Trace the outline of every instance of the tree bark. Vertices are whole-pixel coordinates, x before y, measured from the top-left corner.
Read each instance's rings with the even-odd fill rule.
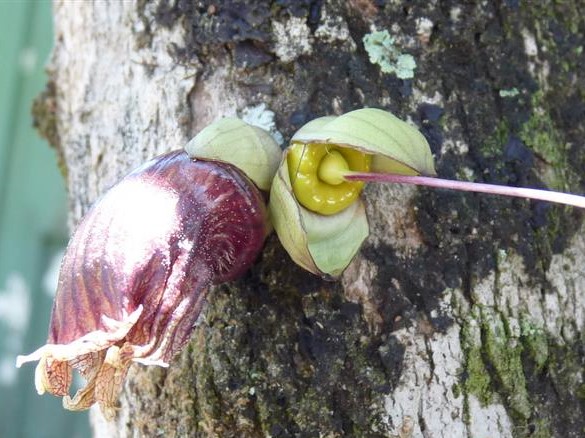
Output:
[[[133,365],[122,396],[118,418],[111,424],[91,412],[96,436],[340,437],[583,437],[585,426],[585,242],[582,211],[540,203],[411,187],[370,185],[364,194],[372,233],[339,282],[326,282],[296,267],[272,235],[259,262],[243,280],[218,287],[210,295],[204,321],[194,332],[190,344],[167,369]],[[442,177],[584,192],[585,145],[584,14],[579,1],[549,2],[487,1],[402,2],[365,0],[245,1],[175,1],[151,2],[56,2],[54,6],[56,36],[47,90],[34,107],[37,121],[60,155],[69,193],[72,228],[99,195],[135,166],[160,153],[181,147],[198,131],[220,116],[237,115],[260,121],[285,139],[311,118],[369,106],[385,108],[417,125],[428,139]],[[414,79],[401,79],[370,60],[362,38],[373,31],[388,30],[398,51],[415,57]]]

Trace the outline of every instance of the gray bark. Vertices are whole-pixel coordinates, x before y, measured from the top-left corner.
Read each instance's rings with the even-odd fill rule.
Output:
[[[540,203],[397,186],[368,187],[365,194],[372,234],[339,282],[325,282],[294,266],[273,235],[256,267],[243,279],[212,291],[204,322],[195,330],[190,344],[168,370],[133,365],[121,399],[119,418],[106,424],[96,410],[92,415],[96,436],[248,436],[579,437],[585,429],[585,240],[581,212]],[[367,106],[383,107],[419,126],[431,144],[440,176],[584,192],[585,139],[584,21],[578,0],[539,5],[527,2],[395,1],[185,2],[55,2],[56,42],[49,70],[50,84],[35,113],[61,156],[69,194],[72,227],[98,195],[147,158],[181,146],[200,129],[220,116],[237,115],[263,120],[287,138],[308,119]],[[417,64],[413,81],[399,79],[369,60],[361,37],[375,30],[389,30],[399,51],[413,55]]]

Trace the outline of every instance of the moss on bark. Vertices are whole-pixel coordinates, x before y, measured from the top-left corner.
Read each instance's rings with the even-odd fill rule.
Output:
[[[542,435],[579,436],[583,429],[583,400],[579,396],[578,367],[584,361],[583,336],[564,346],[525,315],[514,315],[511,307],[485,306],[476,295],[473,287],[503,269],[500,252],[519,255],[533,293],[546,295],[550,280],[546,276],[554,255],[563,253],[582,224],[582,216],[571,210],[518,200],[422,189],[412,198],[404,196],[397,201],[408,206],[401,230],[409,227],[415,243],[393,248],[382,235],[392,229],[383,221],[397,208],[384,190],[370,192],[387,212],[370,218],[378,233],[365,244],[359,257],[372,270],[368,291],[370,309],[346,300],[342,284],[324,282],[294,267],[274,237],[270,239],[260,263],[243,280],[214,290],[203,322],[188,349],[168,371],[134,369],[127,392],[132,395],[127,425],[145,435],[246,436],[386,436],[401,427],[391,423],[387,399],[399,385],[409,346],[399,343],[393,332],[417,326],[425,340],[444,335],[453,324],[460,325],[463,356],[461,383],[451,390],[467,397],[474,395],[485,404],[502,402],[514,418],[519,436]],[[178,66],[195,66],[193,91],[181,101],[194,100],[192,114],[207,103],[198,91],[217,70],[225,71],[220,89],[238,96],[241,106],[265,103],[276,113],[277,128],[286,136],[314,117],[348,111],[363,106],[382,107],[414,122],[430,141],[440,175],[504,184],[564,188],[584,192],[585,85],[579,79],[585,66],[578,49],[584,46],[585,25],[575,2],[561,1],[546,6],[515,2],[400,2],[354,1],[195,2],[161,1],[154,10],[149,2],[139,2],[136,47],[147,51],[153,40],[150,30],[183,25],[188,37],[184,44],[168,44]],[[413,80],[401,80],[371,63],[361,39],[374,28],[391,32],[402,51],[416,58],[417,68]],[[112,145],[121,154],[142,153],[140,145],[124,143],[125,126],[112,126],[113,138],[90,140]],[[60,143],[47,99],[35,111],[46,135]],[[443,291],[459,290],[465,302],[457,313],[444,306]],[[367,311],[380,315],[375,330],[367,324]],[[512,283],[521,289],[525,279],[515,278]],[[421,407],[413,416],[431,415]],[[85,156],[77,149],[73,157]]]

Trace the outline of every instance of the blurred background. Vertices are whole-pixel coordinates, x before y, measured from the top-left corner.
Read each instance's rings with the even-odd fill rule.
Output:
[[[17,354],[29,353],[45,343],[51,307],[61,255],[67,241],[65,184],[57,166],[56,155],[45,140],[41,139],[32,126],[31,106],[34,99],[44,88],[47,79],[44,69],[50,54],[53,38],[50,0],[0,0],[0,122],[0,438],[81,437],[90,436],[87,413],[73,413],[63,410],[60,398],[37,395],[34,386],[34,364],[27,364],[16,370],[14,363]]]

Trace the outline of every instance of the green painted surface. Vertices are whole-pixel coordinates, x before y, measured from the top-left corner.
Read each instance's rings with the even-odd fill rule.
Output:
[[[52,299],[49,291],[54,287],[44,285],[51,263],[66,243],[66,197],[64,183],[57,168],[55,154],[33,129],[30,111],[33,99],[42,91],[46,78],[43,70],[51,49],[52,39],[52,19],[50,1],[0,1],[0,26],[3,36],[0,40],[0,54],[2,61],[0,69],[0,438],[21,437],[76,437],[89,436],[87,413],[69,413],[62,409],[60,399],[47,395],[39,397],[34,388],[34,365],[27,365],[18,371],[14,367],[15,354],[31,352],[45,342]]]

